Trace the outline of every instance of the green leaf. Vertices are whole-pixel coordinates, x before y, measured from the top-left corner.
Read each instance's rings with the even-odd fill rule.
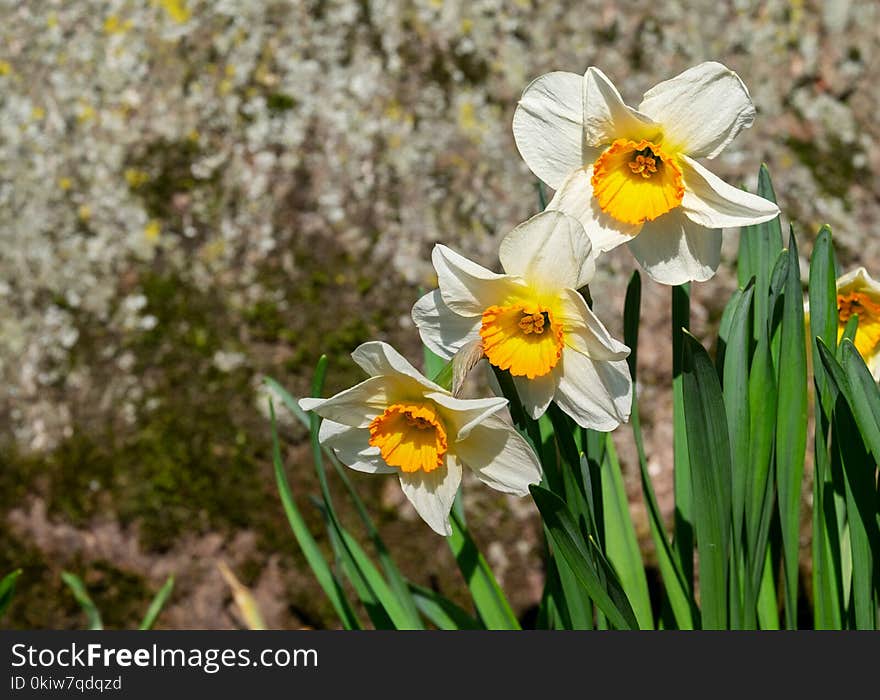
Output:
[[[843,340],[841,344],[842,362],[847,379],[849,391],[845,393],[860,433],[874,457],[876,462],[880,464],[880,389],[860,354],[851,340]]]
[[[520,626],[505,596],[497,582],[488,564],[478,549],[469,532],[464,521],[459,497],[452,510],[450,520],[452,527],[452,534],[447,540],[471,594],[479,616],[486,628],[492,630],[519,630]]]
[[[787,270],[782,301],[782,316],[778,371],[779,402],[776,425],[776,470],[783,549],[783,566],[786,607],[786,623],[789,629],[797,629],[797,615],[801,489],[803,477],[807,430],[807,392],[806,345],[802,294],[796,238],[792,232],[789,242]]]
[[[717,374],[707,352],[693,336],[685,334],[682,371],[684,409],[692,479],[695,530],[699,556],[700,590],[703,629],[726,629],[728,621],[728,604],[727,572],[730,540],[731,484],[730,448],[723,397]]]
[[[152,600],[144,617],[139,627],[140,630],[148,630],[152,628],[158,616],[172,592],[174,585],[174,576],[169,576],[163,585]]]
[[[676,626],[680,629],[694,629],[694,619],[698,619],[698,612],[668,538],[650,476],[643,442],[637,398],[637,361],[641,291],[640,274],[635,270],[627,287],[624,311],[624,342],[632,350],[627,359],[630,369],[633,385],[633,398],[630,422],[638,454],[642,491],[648,515],[648,521],[658,561],[658,566],[666,595],[666,600],[674,617]]]
[[[405,606],[414,618],[418,615],[415,602],[410,593],[410,584],[402,574],[379,534],[367,511],[365,506],[346,473],[346,469],[329,449],[322,446],[324,457],[330,461],[348,493],[375,549],[383,570],[400,602]],[[310,416],[300,408],[293,397],[277,382],[270,378],[265,378],[265,382],[281,399],[285,405],[305,427],[310,428],[311,424]]]
[[[284,469],[281,456],[273,403],[270,398],[269,404],[271,419],[273,451],[273,462],[277,486],[287,519],[302,551],[319,584],[330,600],[345,629],[361,629],[361,624],[346,597],[341,583],[331,569],[304,520],[292,494]]]
[[[450,365],[450,377],[451,375],[451,363],[449,363],[426,347],[423,347],[424,367],[424,376],[431,378],[436,377],[445,371],[446,367]]]
[[[675,507],[674,516],[674,549],[690,595],[693,588],[694,521],[691,470],[688,447],[683,403],[682,382],[682,365],[684,334],[689,327],[690,305],[690,293],[689,284],[672,287],[673,430],[674,472],[673,470]]]
[[[546,208],[547,204],[547,200],[543,182],[540,180],[536,180],[535,183],[536,186],[540,211],[542,211]]]
[[[809,276],[809,318],[810,342],[814,380],[820,390],[825,391],[824,384],[827,380],[816,348],[815,337],[821,337],[827,346],[831,347],[837,344],[838,310],[837,312],[835,261],[830,228],[824,225],[819,231],[811,254]],[[830,417],[832,405],[823,407],[826,417]]]
[[[749,364],[752,322],[752,301],[754,290],[751,282],[739,296],[739,302],[731,314],[723,366],[723,394],[731,444],[733,484],[732,498],[734,543],[739,541],[745,507],[747,481],[749,472],[750,416],[749,391]]]
[[[857,314],[853,314],[847,321],[839,341],[837,357],[840,358],[841,347],[844,341],[847,340],[853,343],[857,330],[858,330],[859,318]]]
[[[424,628],[420,618],[404,607],[356,539],[345,529],[337,521],[332,526],[340,537],[345,550],[346,560],[353,583],[358,579],[367,585],[371,593],[370,598],[374,598],[382,608],[390,621],[394,629],[403,630],[415,630]],[[377,614],[377,619],[384,620],[383,616]]]
[[[747,285],[745,289],[736,289],[731,296],[724,308],[721,319],[719,323],[718,336],[716,355],[716,365],[722,373],[727,359],[727,350],[730,340],[730,336],[735,315],[737,310],[740,306],[743,294],[746,289],[754,289],[754,278],[752,278]],[[749,337],[751,336],[751,324],[747,329]]]
[[[624,591],[631,604],[640,629],[653,629],[654,625],[650,599],[643,560],[630,513],[629,504],[619,463],[611,434],[607,434],[605,438],[607,447],[602,464],[602,476],[601,481],[604,519],[605,547],[607,557],[617,573]]]
[[[15,585],[18,578],[22,574],[22,569],[17,569],[6,575],[0,582],[0,619],[10,605],[15,589]]]
[[[415,601],[411,593],[411,585],[403,575],[379,534],[367,511],[365,506],[346,473],[346,469],[332,453],[329,458],[338,476],[343,483],[367,532],[367,536],[373,544],[383,570],[396,597],[414,619],[418,616],[418,609]],[[325,449],[325,455],[329,452]]]
[[[813,507],[821,507],[825,525],[822,543],[829,549],[822,561],[830,564],[826,577],[838,592],[836,600],[839,609],[828,610],[829,615],[818,625],[839,629],[845,620],[847,601],[851,580],[850,551],[846,520],[845,479],[835,443],[836,438],[833,420],[825,426],[824,413],[817,423],[817,434],[825,435],[826,426],[832,437],[831,446],[826,450],[817,450],[816,459],[817,475],[821,480],[820,504]],[[832,406],[830,418],[834,416],[835,408],[845,399],[844,394],[848,389],[848,380],[834,353],[821,338],[816,343],[821,366],[828,380],[825,384],[824,392],[820,397],[820,406]]]
[[[90,630],[102,630],[103,626],[100,613],[90,597],[81,579],[76,575],[66,571],[62,571],[61,576],[64,583],[69,587],[77,602],[86,614],[89,627]]]
[[[550,540],[556,552],[563,558],[574,573],[586,593],[591,597],[613,626],[619,629],[638,629],[638,623],[630,604],[612,568],[594,542],[583,540],[571,513],[563,501],[549,490],[532,484],[530,490],[550,536]]]
[[[757,609],[759,625],[761,630],[778,630],[780,626],[779,620],[776,588],[772,570],[772,553],[767,547],[758,598]]]
[[[749,594],[743,600],[739,590],[740,581],[746,585],[746,593],[750,592],[747,584],[748,579],[744,572],[748,567],[748,558],[742,550],[743,534],[743,523],[748,482],[751,471],[749,461],[750,432],[749,363],[752,329],[752,300],[754,289],[751,280],[747,288],[738,294],[739,303],[734,307],[729,307],[723,363],[723,394],[731,446],[732,492],[732,532],[733,560],[737,569],[730,580],[738,585],[731,587],[731,627],[753,629],[756,624]]]
[[[313,460],[319,479],[323,500],[322,511],[325,516],[331,539],[349,577],[377,628],[392,627],[396,629],[422,629],[423,625],[413,606],[407,607],[400,602],[359,544],[342,525],[333,505],[323,459],[323,450],[319,436],[321,418],[314,411],[311,416],[310,432]],[[326,355],[322,355],[317,364],[312,385],[312,397],[320,397],[326,375],[328,361]]]
[[[773,465],[773,449],[776,426],[778,393],[776,376],[772,362],[769,336],[765,333],[760,338],[755,349],[749,377],[749,423],[748,462],[745,486],[744,519],[749,576],[746,580],[746,615],[751,621],[763,575],[763,570],[775,499],[775,484],[772,477]]]
[[[877,520],[878,506],[874,469],[848,404],[840,397],[834,410],[834,418],[836,455],[839,459],[845,479],[846,508],[852,560],[852,607],[856,628],[862,630],[875,630],[877,623],[877,611],[873,595],[875,572],[880,561],[880,533]]]
[[[769,313],[768,294],[771,272],[782,248],[781,224],[778,216],[770,222],[741,228],[738,262],[738,278],[740,288],[744,288],[751,278],[755,277],[755,292],[754,337],[758,338],[767,326]],[[759,170],[757,191],[758,195],[775,203],[776,199],[768,169],[764,163]]]
[[[813,611],[815,629],[840,629],[842,620],[841,563],[839,555],[838,508],[839,497],[835,496],[832,484],[829,439],[831,428],[831,415],[837,392],[831,385],[817,346],[817,337],[828,347],[836,347],[838,319],[836,287],[836,265],[830,227],[823,226],[819,231],[811,254],[809,280],[809,323],[814,391],[815,420],[811,551],[812,549]]]
[[[816,421],[815,436],[812,516],[812,541],[813,611],[815,630],[842,629],[842,578],[837,509],[831,474],[831,461],[828,443],[830,424],[822,414]],[[830,393],[827,388],[820,396]]]
[[[474,630],[484,629],[479,622],[463,609],[448,599],[436,592],[424,587],[410,583],[410,594],[414,600],[417,607],[424,616],[439,629],[444,630],[470,629]]]

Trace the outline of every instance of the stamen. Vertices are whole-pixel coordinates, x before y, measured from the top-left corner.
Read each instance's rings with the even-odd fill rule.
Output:
[[[524,376],[530,379],[547,374],[555,367],[561,356],[564,336],[561,325],[554,324],[551,312],[531,304],[515,304],[507,306],[490,306],[483,314],[480,332],[484,353],[491,364],[508,371],[515,376]]]
[[[442,422],[431,404],[393,404],[370,423],[369,429],[370,433],[369,444],[379,448],[381,456],[389,466],[398,468],[407,473],[421,471],[430,472],[441,466],[448,446],[446,432]]]
[[[619,221],[631,224],[638,224],[655,219],[680,205],[684,194],[683,175],[674,157],[666,153],[655,143],[644,140],[637,142],[626,139],[618,139],[595,160],[591,181],[594,195],[601,209]]]

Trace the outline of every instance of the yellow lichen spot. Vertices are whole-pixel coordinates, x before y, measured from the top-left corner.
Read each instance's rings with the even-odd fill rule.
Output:
[[[461,34],[467,35],[471,33],[473,29],[473,20],[469,18],[463,18],[461,22]]]
[[[211,263],[222,259],[226,251],[227,247],[225,241],[221,238],[217,238],[205,244],[200,251],[201,256],[206,262]]]
[[[178,24],[186,23],[191,17],[191,13],[184,0],[159,0],[159,3],[171,19]]]
[[[4,60],[0,60],[0,76],[4,76],[9,75],[12,71],[12,67],[10,63]]]
[[[77,119],[79,123],[85,123],[94,119],[95,119],[97,113],[92,106],[83,100],[79,103]]]
[[[552,312],[548,308],[532,303],[515,303],[505,306],[491,306],[483,312],[480,333],[482,339],[484,354],[491,364],[503,370],[508,370],[512,376],[524,376],[530,379],[546,375],[557,365],[561,357],[564,343],[564,334],[561,325],[555,322]]]
[[[47,27],[54,28],[58,26],[58,17],[56,12],[50,12],[46,20]]]
[[[384,112],[385,117],[393,121],[400,121],[403,116],[404,112],[400,104],[397,100],[393,99],[386,105]]]
[[[843,334],[846,325],[853,314],[858,314],[858,326],[853,341],[856,348],[867,363],[875,355],[880,352],[880,300],[874,300],[866,293],[859,291],[850,291],[838,295],[837,299],[838,313],[838,342]]]
[[[476,117],[476,110],[472,102],[465,101],[460,104],[459,109],[458,121],[461,128],[467,131],[473,131],[479,128],[479,123]]]
[[[136,189],[142,186],[148,182],[150,177],[148,172],[133,168],[125,169],[124,176],[130,188]]]
[[[161,225],[158,219],[151,219],[144,228],[144,236],[148,242],[153,243],[157,242],[161,234]]]
[[[69,191],[72,186],[72,180],[68,177],[62,177],[58,179],[58,185],[61,190],[65,192]]]
[[[45,118],[46,113],[44,107],[36,106],[32,108],[31,114],[33,121],[39,121]]]
[[[133,25],[131,20],[122,21],[117,15],[110,15],[104,20],[103,30],[107,35],[122,34],[130,30]]]
[[[236,68],[234,64],[226,64],[224,70],[226,77],[231,78],[236,75]]]
[[[379,448],[382,458],[389,466],[397,468],[406,473],[412,473],[420,471],[430,472],[442,466],[448,447],[446,429],[433,404],[426,403],[401,403],[393,404],[369,424],[369,445]]]
[[[639,224],[653,220],[679,206],[683,198],[684,190],[681,170],[674,157],[666,153],[655,143],[644,140],[637,142],[626,139],[618,139],[595,160],[591,181],[593,192],[601,209],[619,221],[631,224]]]
[[[77,213],[79,220],[83,222],[87,222],[91,219],[92,215],[91,209],[88,205],[84,204],[78,207]]]
[[[198,130],[192,128],[187,134],[187,140],[193,144],[197,144],[200,140],[200,134]]]

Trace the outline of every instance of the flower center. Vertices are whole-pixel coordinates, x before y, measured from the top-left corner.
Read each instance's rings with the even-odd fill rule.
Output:
[[[441,466],[448,447],[446,431],[434,407],[426,403],[422,404],[398,403],[390,406],[370,423],[369,428],[370,435],[369,444],[379,448],[381,456],[389,466],[398,468],[405,472],[410,473],[419,471],[430,472]]]
[[[626,139],[618,139],[595,160],[591,181],[593,192],[602,210],[621,222],[632,224],[639,224],[655,219],[680,205],[684,194],[682,173],[675,159],[652,142],[645,140],[638,142]]]
[[[846,324],[852,314],[859,314],[859,324],[854,339],[854,343],[859,353],[866,361],[880,350],[880,302],[874,301],[866,294],[855,291],[844,294],[838,295],[837,301],[838,311],[838,341],[842,335]]]
[[[564,336],[561,325],[554,323],[552,314],[548,309],[532,304],[513,304],[506,306],[491,306],[483,312],[480,333],[483,345],[483,351],[490,363],[517,376],[525,376],[530,379],[546,375],[556,366],[561,356]]]

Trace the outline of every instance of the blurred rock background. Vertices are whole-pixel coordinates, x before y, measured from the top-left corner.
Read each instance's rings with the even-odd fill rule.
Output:
[[[135,627],[152,594],[171,573],[178,583],[158,627],[213,628],[242,626],[217,563],[222,560],[253,590],[269,627],[327,626],[334,620],[285,522],[271,473],[264,375],[270,375],[301,396],[320,352],[330,355],[329,393],[361,377],[347,355],[361,341],[384,338],[417,362],[420,350],[408,312],[420,289],[435,285],[429,250],[439,240],[492,267],[499,237],[538,209],[535,181],[516,152],[509,125],[518,96],[530,80],[549,70],[581,71],[598,64],[633,104],[648,87],[702,60],[719,60],[741,74],[758,108],[757,122],[712,164],[718,175],[753,189],[759,163],[769,164],[785,219],[795,227],[805,263],[819,225],[830,223],[844,269],[860,263],[880,273],[880,236],[874,235],[880,209],[880,121],[879,5],[855,0],[687,2],[359,0],[76,0],[0,0],[0,422],[0,572],[25,569],[3,627],[77,628],[84,618],[58,575],[66,569],[82,576],[110,627]],[[533,506],[471,486],[466,501],[479,540],[519,613],[526,615],[541,593],[540,549]],[[645,281],[640,354],[641,406],[653,476],[664,508],[670,509],[671,436],[669,290]],[[460,597],[463,589],[445,543],[423,526],[391,480],[354,475],[406,574]],[[729,231],[719,276],[694,288],[694,330],[709,339],[735,281],[736,231]],[[592,291],[600,317],[619,335],[623,292],[634,264],[624,249],[605,258]],[[283,436],[290,477],[300,497],[316,490],[303,430],[285,417]],[[641,517],[629,428],[617,434],[638,521]],[[317,532],[319,515],[306,509]]]

